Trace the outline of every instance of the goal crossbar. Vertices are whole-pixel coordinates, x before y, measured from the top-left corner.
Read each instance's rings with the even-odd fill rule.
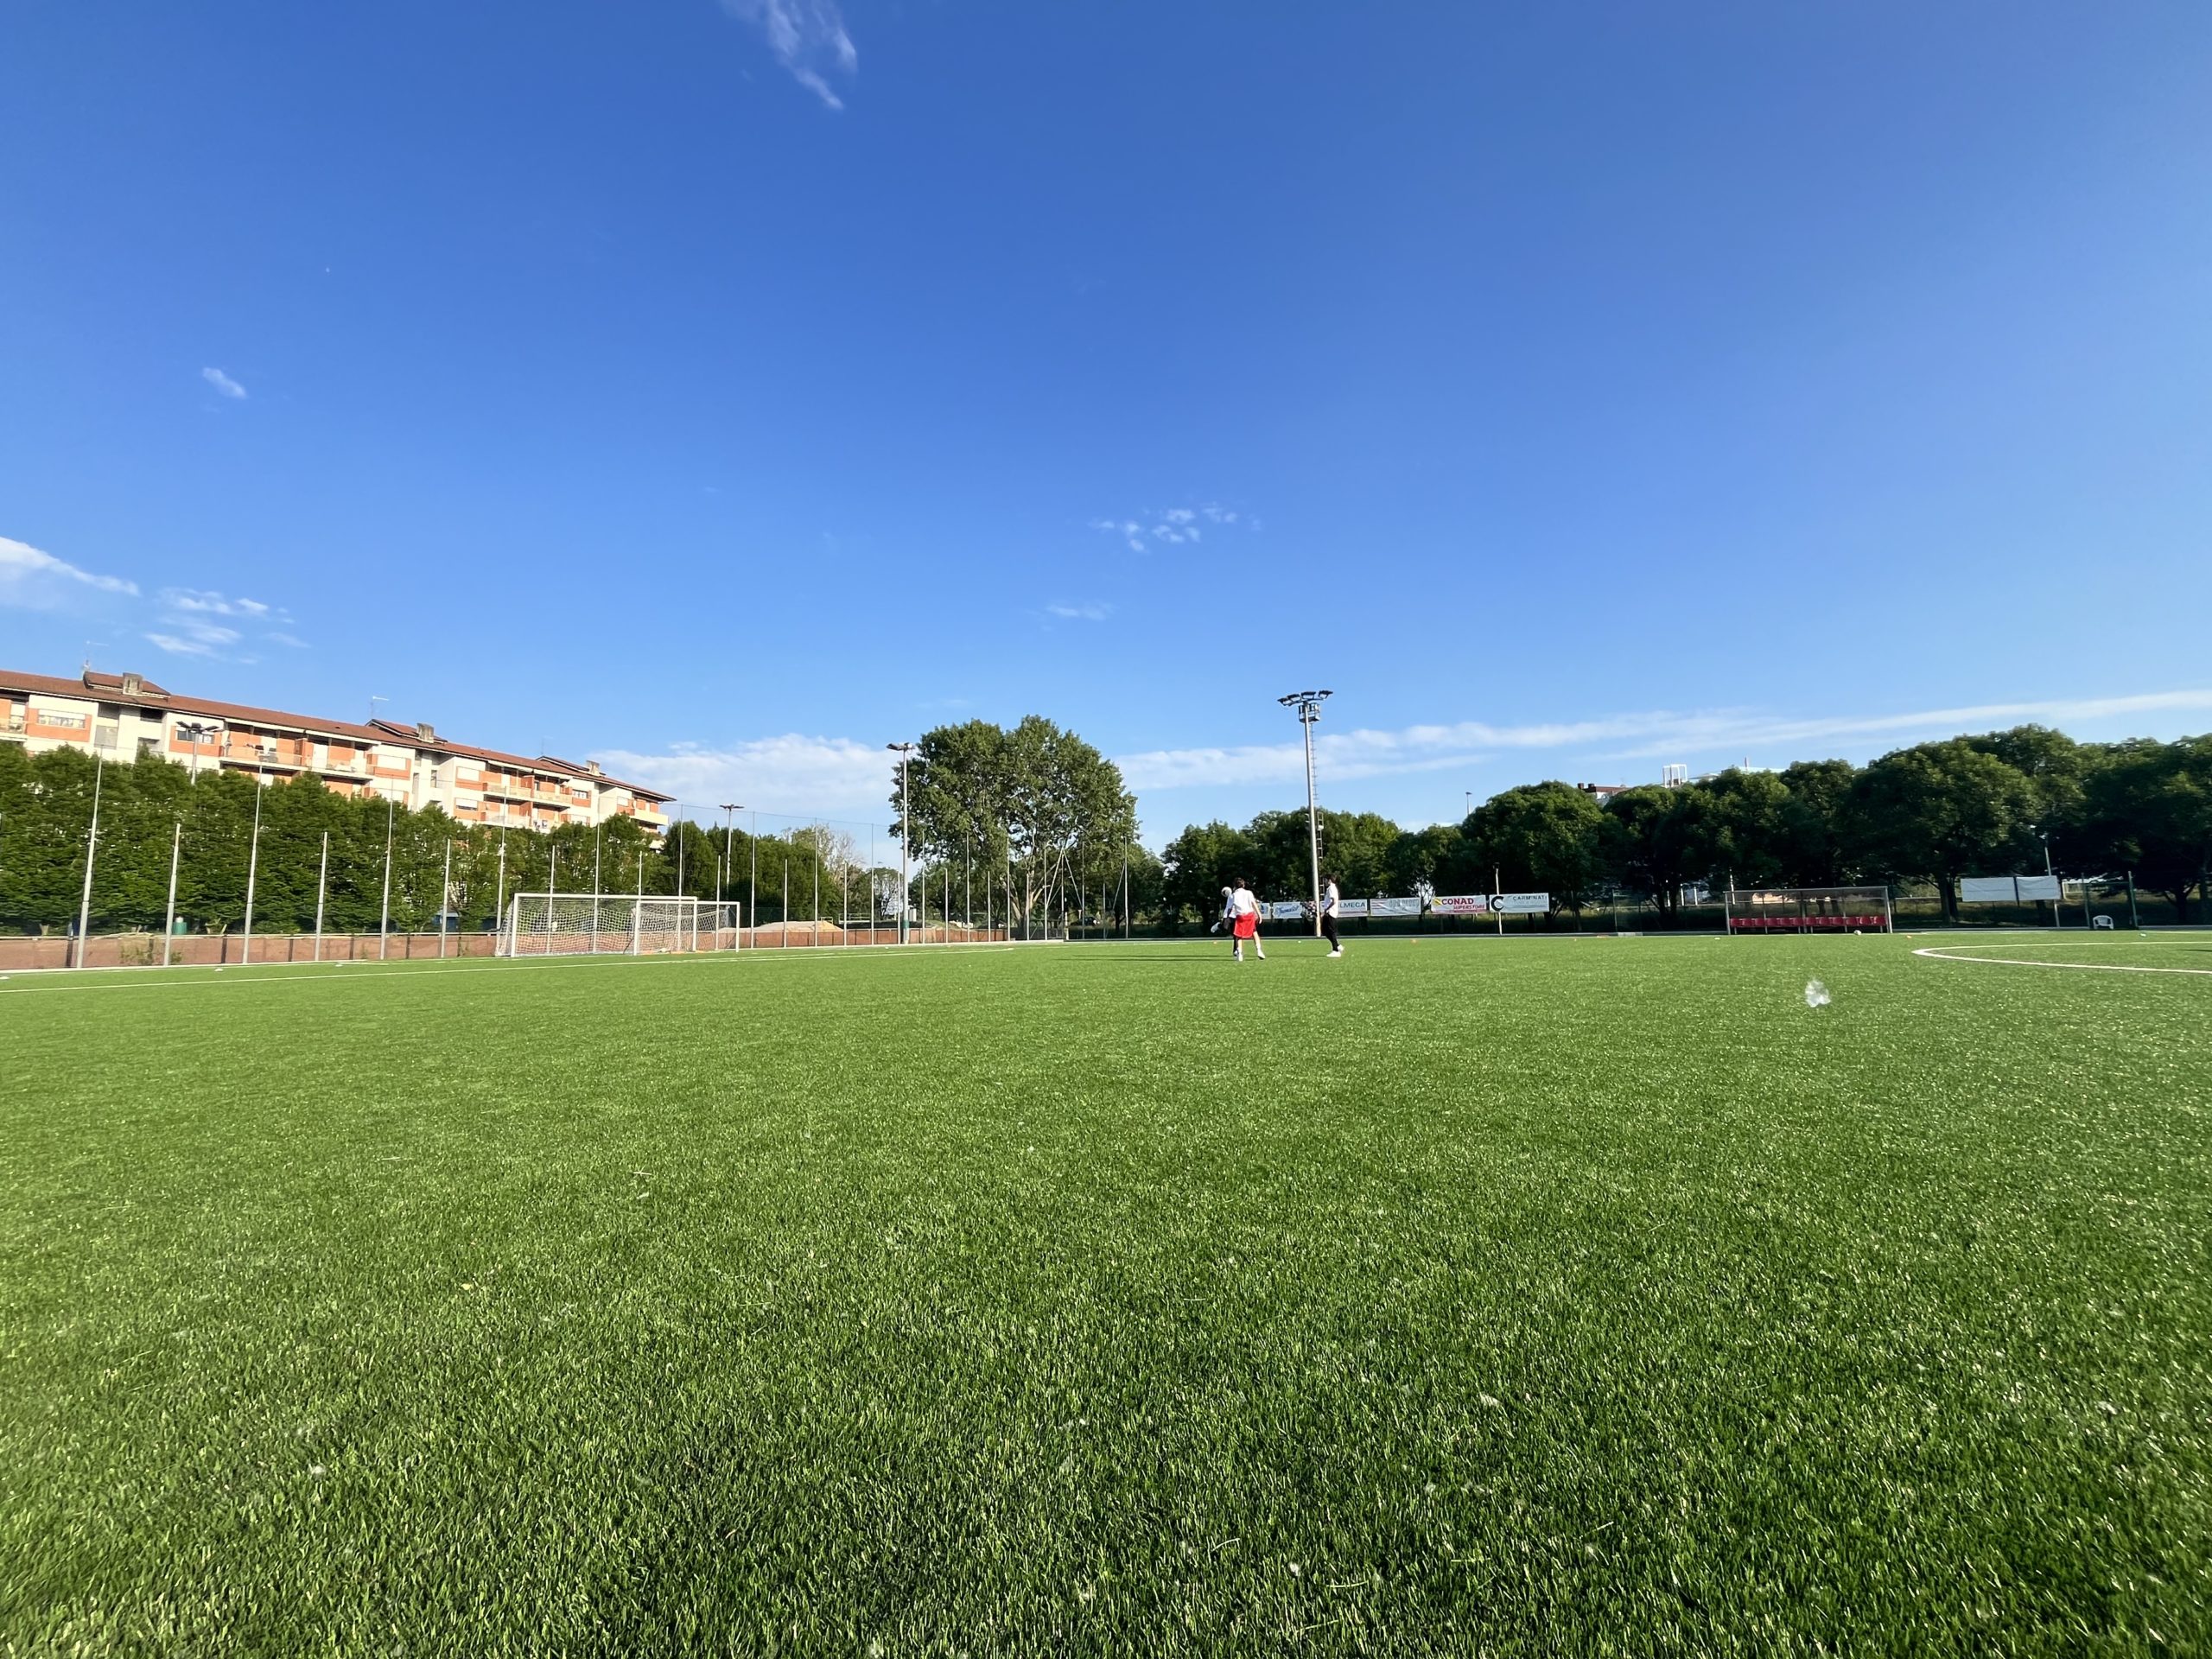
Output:
[[[690,896],[526,893],[512,895],[501,930],[499,954],[510,957],[612,954],[635,956],[737,950],[741,943],[741,906],[737,901],[706,900]]]

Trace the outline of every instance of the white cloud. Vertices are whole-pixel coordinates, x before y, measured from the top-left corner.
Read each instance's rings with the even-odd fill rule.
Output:
[[[1147,514],[1142,520],[1126,518],[1096,518],[1088,521],[1090,529],[1118,537],[1132,552],[1145,553],[1153,550],[1153,542],[1178,546],[1202,542],[1205,525],[1226,526],[1243,523],[1249,529],[1258,530],[1258,520],[1245,518],[1237,512],[1211,502],[1195,506],[1175,506]]]
[[[814,92],[830,110],[842,110],[843,103],[826,77],[830,72],[849,77],[857,72],[858,54],[834,0],[721,0],[725,11],[759,30],[775,57],[801,86]]]
[[[1502,727],[1475,721],[1318,734],[1316,762],[1332,778],[1351,779],[1438,770],[1477,764],[1496,750],[1580,752],[1582,761],[1642,759],[1739,759],[1746,754],[1774,763],[1812,757],[1799,747],[1811,742],[1866,740],[1900,743],[2024,721],[2081,722],[2163,711],[2212,709],[2212,689],[2094,699],[2049,700],[1964,706],[1889,715],[1789,717],[1749,710],[1637,713],[1586,721]],[[1154,751],[1122,757],[1119,762],[1132,789],[1151,790],[1303,781],[1303,747],[1294,741],[1275,744]]]
[[[303,643],[288,632],[270,630],[272,625],[287,627],[292,620],[285,608],[250,598],[229,596],[217,591],[170,587],[160,594],[162,628],[143,636],[162,650],[176,654],[251,663],[255,658],[234,655],[232,649],[246,639],[246,630],[254,630],[258,639],[302,649]]]
[[[245,400],[248,395],[245,388],[218,367],[204,367],[201,372],[203,380],[225,397],[235,400]]]
[[[219,615],[258,620],[288,616],[282,609],[249,598],[230,598],[216,591],[173,588],[162,589],[162,602],[173,612],[200,615]]]
[[[147,632],[144,637],[161,649],[170,653],[218,659],[226,656],[225,647],[236,642],[238,637],[235,631],[219,628],[204,628],[181,635],[157,631]]]
[[[715,804],[733,800],[765,815],[810,816],[840,814],[884,823],[893,816],[887,804],[895,778],[894,757],[880,747],[851,740],[789,734],[719,748],[679,745],[671,753],[651,754],[617,750],[594,755],[611,774],[670,791],[686,804],[686,816],[716,817]]]
[[[76,588],[134,596],[139,592],[136,584],[125,579],[90,572],[21,541],[0,536],[0,605],[41,610],[59,608]]]
[[[1085,601],[1078,604],[1053,602],[1045,607],[1046,614],[1056,619],[1103,621],[1112,614],[1112,606],[1098,601]]]

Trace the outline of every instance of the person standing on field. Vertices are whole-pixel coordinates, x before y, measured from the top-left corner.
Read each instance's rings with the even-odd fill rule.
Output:
[[[1243,963],[1244,943],[1250,940],[1257,960],[1266,959],[1258,938],[1259,903],[1243,878],[1239,877],[1224,901],[1224,919],[1229,925],[1232,941],[1232,960],[1239,963]]]
[[[1319,914],[1321,931],[1332,948],[1327,953],[1330,957],[1340,957],[1343,953],[1338,920],[1340,905],[1339,890],[1335,878],[1332,875],[1325,878],[1322,891]]]

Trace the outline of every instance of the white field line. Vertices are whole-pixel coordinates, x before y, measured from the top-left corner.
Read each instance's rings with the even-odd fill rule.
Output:
[[[1913,955],[1935,960],[1994,965],[2009,965],[2059,970],[2073,970],[2212,976],[2212,969],[2171,968],[2111,963],[2056,963],[2007,957],[1956,954],[1957,950],[2001,948],[1966,946],[1948,948],[1930,947],[1916,949]]]
[[[699,954],[667,954],[638,957],[603,953],[539,958],[452,959],[441,965],[396,966],[366,961],[310,963],[230,964],[227,977],[214,977],[222,969],[212,965],[169,970],[193,973],[198,977],[54,981],[65,976],[142,974],[157,970],[133,969],[10,970],[34,976],[29,983],[0,985],[0,995],[56,995],[74,992],[162,989],[183,988],[226,988],[242,984],[358,982],[400,977],[508,973],[550,969],[611,968],[730,963],[756,957],[858,959],[880,956],[914,956],[936,952],[946,946],[808,947],[792,950],[774,948]],[[981,943],[949,947],[961,952],[1003,951],[1025,949],[1023,941]],[[344,974],[341,969],[358,967],[372,971]]]

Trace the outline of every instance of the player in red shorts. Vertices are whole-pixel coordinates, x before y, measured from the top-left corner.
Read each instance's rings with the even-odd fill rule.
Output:
[[[1232,940],[1233,961],[1241,963],[1243,959],[1244,943],[1249,940],[1257,960],[1265,960],[1265,956],[1259,939],[1259,903],[1243,879],[1238,878],[1236,887],[1225,894],[1223,918],[1229,925]]]

